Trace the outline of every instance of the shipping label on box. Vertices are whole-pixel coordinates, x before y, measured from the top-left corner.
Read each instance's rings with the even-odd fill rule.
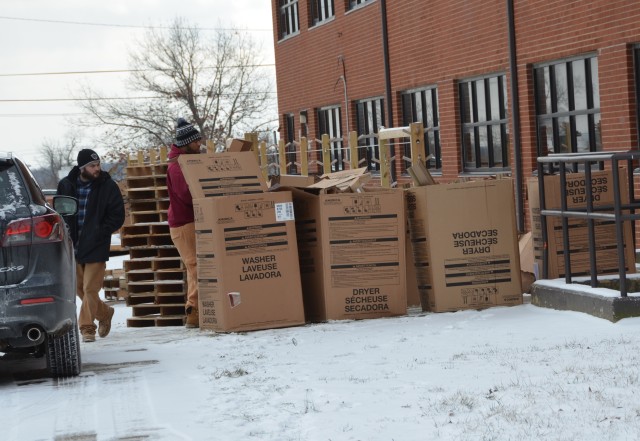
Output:
[[[193,199],[197,234],[203,238],[203,243],[197,242],[200,311],[200,328],[221,331],[253,330],[304,324],[304,316],[295,231],[293,205],[290,191],[254,195],[242,195],[214,198]]]
[[[518,244],[515,223],[515,212],[512,180],[503,179],[416,187],[407,190],[407,203],[415,267],[418,280],[418,286],[423,310],[438,312],[503,305],[521,304],[522,300]]]
[[[190,191],[193,198],[214,197],[242,194],[258,194],[267,191],[267,185],[262,175],[259,165],[253,152],[223,152],[217,153],[182,155],[178,157],[179,164],[182,169]]]
[[[595,251],[597,274],[614,274],[619,272],[618,251],[615,229],[615,220],[594,220]],[[588,223],[586,219],[568,218],[571,272],[572,276],[585,276],[590,274],[589,241]],[[547,243],[548,271],[547,278],[552,279],[565,277],[565,269],[564,235],[561,218],[557,216],[547,216]],[[545,248],[542,237],[540,210],[539,184],[537,178],[531,178],[527,182],[532,230],[534,259],[534,273],[537,279],[542,278],[542,254]],[[592,172],[592,201],[594,207],[613,206],[614,201],[612,172],[608,170]],[[567,208],[585,211],[587,203],[585,177],[584,173],[571,173],[566,176]],[[547,175],[545,179],[545,208],[551,210],[561,210],[560,175]],[[632,227],[630,222],[625,222],[623,226],[624,252],[627,272],[635,273],[635,251],[633,245]],[[620,169],[620,186],[622,202],[629,202],[627,171]]]

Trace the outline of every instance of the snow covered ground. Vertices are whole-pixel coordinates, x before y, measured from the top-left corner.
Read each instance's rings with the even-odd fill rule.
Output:
[[[581,313],[544,309],[529,305],[437,314],[412,311],[407,317],[360,321],[339,321],[291,328],[243,333],[221,334],[178,327],[156,328],[126,328],[131,309],[119,302],[110,336],[82,346],[83,372],[78,378],[57,381],[44,377],[37,361],[0,362],[0,439],[4,441],[187,440],[498,440],[638,440],[640,429],[640,317],[613,323]]]

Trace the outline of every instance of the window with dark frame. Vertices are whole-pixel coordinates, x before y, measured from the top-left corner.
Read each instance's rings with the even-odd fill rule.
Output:
[[[279,38],[282,39],[298,32],[300,28],[298,6],[298,0],[279,0]]]
[[[507,110],[506,76],[501,74],[477,79],[461,81],[459,87],[461,126],[463,171],[468,172],[492,172],[509,170],[509,144]]]
[[[295,163],[297,158],[296,153],[297,150],[294,142],[295,140],[295,122],[293,114],[286,114],[283,118],[285,125],[285,160],[287,164],[286,169],[288,174],[299,174],[296,167]]]
[[[309,19],[310,26],[313,26],[333,17],[334,17],[334,0],[309,0],[309,13],[310,21]]]
[[[430,169],[441,170],[442,166],[442,160],[440,139],[437,91],[437,87],[430,87],[409,91],[403,92],[401,96],[402,102],[402,115],[403,125],[407,126],[412,123],[417,122],[421,122],[425,130],[424,138],[425,142],[423,154],[423,158],[434,155],[425,165]],[[410,146],[405,146],[405,150],[404,154],[407,158],[411,156]]]
[[[379,142],[376,135],[380,127],[384,125],[384,102],[383,98],[372,98],[374,99],[362,100],[355,103],[357,119],[358,149],[358,167],[366,166],[369,171],[379,172],[380,168],[379,162],[380,158]]]
[[[363,4],[372,2],[374,0],[345,0],[345,8],[347,11],[355,8]]]
[[[329,135],[330,139],[330,148],[331,170],[325,170],[325,173],[331,172],[340,171],[345,169],[346,155],[344,156],[341,126],[341,110],[339,106],[329,107],[317,109],[318,124],[317,129],[317,139],[321,139],[323,134]],[[317,145],[318,157],[318,161],[322,162],[322,145]]]
[[[595,56],[566,60],[534,68],[535,101],[537,120],[537,156],[545,156],[551,153],[593,152],[602,150],[599,86],[598,81],[598,62]]]

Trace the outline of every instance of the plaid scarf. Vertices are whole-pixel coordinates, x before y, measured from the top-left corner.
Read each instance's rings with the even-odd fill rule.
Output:
[[[87,203],[89,194],[90,194],[92,181],[84,182],[78,177],[77,184],[78,209],[77,218],[77,225],[78,233],[77,237],[79,238],[85,220]]]

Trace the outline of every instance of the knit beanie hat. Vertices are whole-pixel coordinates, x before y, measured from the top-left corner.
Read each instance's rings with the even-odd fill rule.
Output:
[[[77,158],[77,164],[79,168],[83,168],[90,164],[97,163],[101,160],[98,155],[94,150],[88,149],[83,149],[79,151]]]
[[[194,141],[201,139],[202,137],[198,131],[193,125],[189,123],[183,118],[178,118],[176,132],[176,140],[175,145],[178,147],[182,147],[187,145]]]

